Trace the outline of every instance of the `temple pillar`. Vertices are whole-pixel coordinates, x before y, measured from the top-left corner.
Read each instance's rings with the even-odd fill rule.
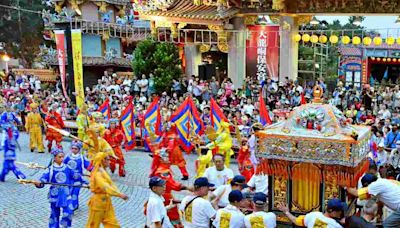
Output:
[[[245,66],[246,68],[246,27],[243,18],[233,18],[232,22],[236,31],[230,33],[229,43],[228,62],[228,74],[229,78],[231,78],[235,88],[240,88],[243,86],[243,82],[245,78],[246,71]]]
[[[197,45],[193,44],[185,44],[184,50],[185,54],[186,62],[186,68],[185,73],[188,77],[189,76],[193,75],[198,76],[198,65],[202,64],[201,63],[201,54]]]
[[[296,80],[298,76],[298,42],[294,41],[294,37],[298,32],[298,27],[297,22],[295,17],[287,16],[281,16],[280,19],[281,34],[280,35],[280,54],[279,77],[279,81],[284,81],[286,76],[287,77],[292,80]]]

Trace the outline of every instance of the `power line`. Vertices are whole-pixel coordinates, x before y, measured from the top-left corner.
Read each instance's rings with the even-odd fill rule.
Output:
[[[9,9],[21,11],[32,13],[43,15],[44,14],[40,11],[37,11],[26,9],[19,7],[7,5],[0,4],[0,8],[4,8]]]

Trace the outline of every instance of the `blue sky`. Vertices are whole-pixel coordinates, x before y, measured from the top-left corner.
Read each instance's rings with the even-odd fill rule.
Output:
[[[397,37],[400,37],[400,25],[396,24],[395,25],[396,16],[367,16],[363,22],[362,26],[366,27],[367,29],[371,29],[375,30],[379,32],[386,38],[387,34]],[[340,24],[344,24],[348,22],[348,16],[317,16],[318,21],[319,20],[325,20],[329,23],[337,19],[342,23]]]

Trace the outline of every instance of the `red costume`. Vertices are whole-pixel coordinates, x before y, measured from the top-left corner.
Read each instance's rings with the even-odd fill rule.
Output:
[[[113,174],[114,172],[118,163],[119,167],[119,176],[125,177],[125,168],[124,170],[125,161],[121,148],[121,144],[123,143],[124,139],[124,135],[122,131],[118,128],[111,129],[111,128],[106,130],[104,134],[104,138],[110,145],[112,147],[117,159],[113,158],[110,159],[110,168],[112,172]]]
[[[254,167],[250,159],[250,153],[249,149],[247,145],[242,145],[239,151],[237,159],[239,167],[240,174],[245,177],[247,183],[250,180],[254,173]]]
[[[165,192],[163,195],[164,200],[165,198],[164,204],[165,206],[169,205],[171,200],[175,201],[173,196],[172,191],[179,191],[184,190],[187,188],[185,186],[178,182],[174,180],[170,169],[170,165],[167,163],[161,163],[159,167],[157,168],[155,172],[155,176],[157,176],[161,178],[166,181],[166,187]],[[167,211],[167,214],[171,222],[174,226],[175,227],[183,227],[180,221],[180,219],[177,206],[174,207]]]
[[[48,112],[45,118],[45,121],[47,125],[50,125],[54,127],[59,129],[63,129],[65,127],[64,123],[60,114],[55,111],[51,111],[49,112]],[[63,138],[61,134],[58,132],[50,128],[47,128],[46,135],[46,139],[48,142],[48,149],[50,153],[52,146],[52,142],[55,141],[57,146],[59,147],[62,145],[60,144]]]

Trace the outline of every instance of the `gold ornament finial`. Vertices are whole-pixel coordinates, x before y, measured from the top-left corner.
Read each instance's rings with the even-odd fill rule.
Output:
[[[313,95],[314,97],[313,102],[316,103],[322,103],[323,90],[321,86],[317,85],[315,87],[314,85],[313,91]]]

